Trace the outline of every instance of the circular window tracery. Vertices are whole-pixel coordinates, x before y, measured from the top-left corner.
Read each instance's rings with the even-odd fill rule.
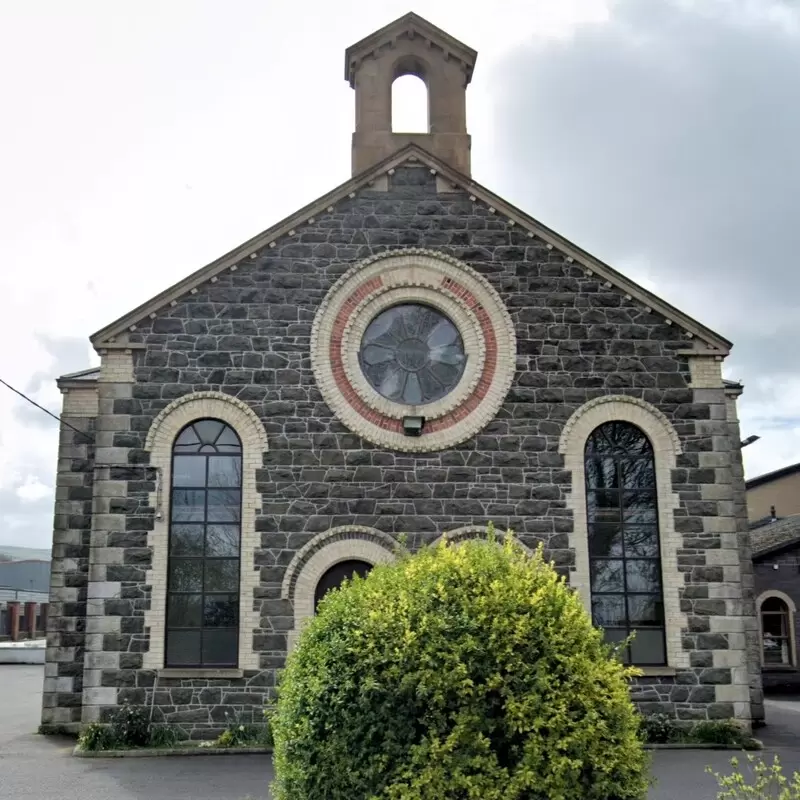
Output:
[[[412,405],[427,404],[442,398],[455,388],[463,374],[467,359],[459,330],[447,316],[438,310],[422,304],[400,304],[392,307],[378,314],[367,327],[362,337],[360,355],[361,368],[370,385],[382,396],[392,401]]]
[[[513,323],[500,297],[483,276],[456,259],[427,250],[410,248],[380,253],[349,269],[334,285],[319,308],[312,327],[311,360],[317,384],[328,406],[344,425],[372,443],[395,450],[424,452],[444,449],[469,439],[494,418],[510,387],[516,367],[516,346]],[[403,420],[410,416],[424,419],[420,435],[406,436]]]

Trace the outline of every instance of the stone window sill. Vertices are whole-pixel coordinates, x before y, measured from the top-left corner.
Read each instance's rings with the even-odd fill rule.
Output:
[[[767,672],[775,672],[779,673],[784,672],[797,672],[798,670],[796,666],[790,665],[762,665],[762,671]]]
[[[675,676],[677,672],[677,668],[666,666],[643,666],[638,668],[642,672],[644,677],[650,677],[665,676],[663,677]]]
[[[213,679],[242,678],[244,674],[243,670],[238,668],[216,669],[194,668],[163,668],[158,670],[158,678],[171,679],[176,679],[180,678],[189,679]]]

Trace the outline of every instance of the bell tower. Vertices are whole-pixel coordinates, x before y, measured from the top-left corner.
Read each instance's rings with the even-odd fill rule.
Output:
[[[413,142],[464,174],[470,175],[470,137],[466,129],[466,89],[471,79],[478,53],[412,12],[407,14],[348,48],[345,54],[345,77],[355,91],[356,118],[352,144],[352,172],[356,175],[408,144]],[[396,78],[412,73],[426,84],[428,95],[428,133],[405,133],[392,131],[392,84]]]

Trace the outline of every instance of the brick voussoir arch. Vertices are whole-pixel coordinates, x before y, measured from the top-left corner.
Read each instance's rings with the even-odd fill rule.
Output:
[[[653,448],[658,502],[658,519],[662,572],[662,582],[666,629],[667,662],[669,667],[689,668],[689,656],[682,646],[682,630],[688,628],[687,615],[680,609],[680,594],[685,582],[685,574],[678,570],[677,552],[683,547],[682,535],[675,531],[674,511],[680,507],[679,495],[673,491],[671,473],[682,450],[679,437],[669,420],[660,410],[641,399],[624,395],[609,395],[591,400],[577,409],[565,423],[559,442],[559,452],[564,456],[565,468],[572,473],[572,490],[567,499],[567,507],[573,511],[573,529],[569,542],[575,554],[575,565],[570,574],[570,585],[578,592],[587,610],[591,610],[591,592],[585,473],[585,448],[589,435],[599,426],[607,422],[618,421],[631,423],[641,429],[649,439]]]
[[[431,546],[434,547],[438,545],[443,541],[450,543],[455,544],[469,540],[486,540],[487,525],[468,525],[443,533],[432,542]],[[533,550],[522,542],[517,536],[512,535],[512,541],[529,555],[533,555]],[[506,537],[506,533],[502,531],[496,531],[496,541],[498,545],[502,545]]]
[[[374,565],[394,562],[397,543],[392,536],[376,529],[357,525],[347,525],[333,528],[316,536],[298,551],[288,566],[283,580],[281,598],[292,602],[294,609],[294,629],[289,633],[288,642],[290,651],[297,640],[304,622],[314,616],[314,596],[318,582],[329,568],[343,561],[358,560]]]
[[[256,489],[256,471],[263,466],[263,454],[268,448],[267,436],[261,421],[254,411],[241,400],[220,392],[206,391],[187,394],[171,402],[154,418],[146,437],[145,448],[150,454],[150,463],[159,471],[159,487],[151,494],[150,505],[157,510],[154,527],[148,535],[148,544],[152,549],[151,568],[147,571],[146,580],[152,587],[150,607],[145,613],[145,625],[150,631],[149,650],[144,654],[143,665],[145,669],[162,669],[165,657],[166,601],[172,449],[176,437],[187,424],[202,418],[217,419],[231,426],[242,441],[242,507],[240,557],[240,626],[238,664],[241,669],[259,669],[259,658],[253,647],[253,631],[260,626],[259,613],[255,610],[254,599],[260,576],[255,567],[255,552],[260,546],[260,538],[255,529],[255,518],[261,504]]]
[[[177,424],[182,427],[190,421],[204,417],[216,417],[236,427],[238,435],[250,434],[263,452],[268,450],[267,436],[260,419],[248,405],[239,399],[225,393],[212,391],[188,393],[174,400],[158,413],[151,424],[145,442],[145,450],[151,452],[167,438],[170,445],[181,428],[176,429]],[[181,424],[180,419],[188,421]]]

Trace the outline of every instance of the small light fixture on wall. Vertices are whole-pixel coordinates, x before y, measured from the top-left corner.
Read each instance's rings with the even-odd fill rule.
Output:
[[[405,436],[420,436],[424,426],[425,418],[421,416],[405,416],[403,419],[403,432]]]

